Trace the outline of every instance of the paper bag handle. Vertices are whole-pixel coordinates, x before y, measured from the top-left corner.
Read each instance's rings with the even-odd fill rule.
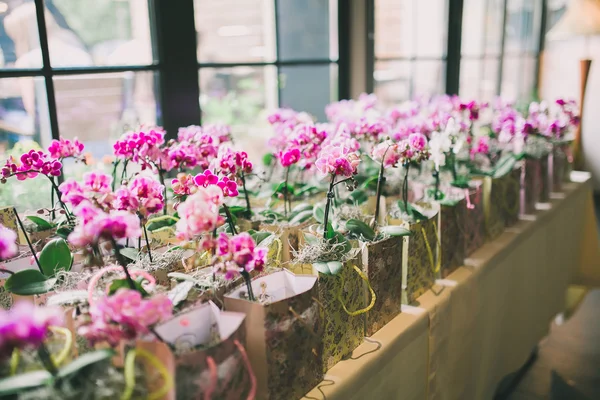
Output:
[[[218,383],[218,373],[215,361],[212,357],[208,356],[206,360],[210,373],[211,384],[209,388],[205,391],[204,396],[204,400],[210,400],[213,392],[215,391]]]
[[[256,377],[253,371],[252,367],[245,349],[243,345],[236,339],[234,343],[240,352],[242,356],[246,368],[251,380],[251,388],[250,392],[247,397],[247,400],[254,400],[256,395],[257,383]]]
[[[371,296],[371,300],[370,304],[366,307],[360,310],[354,311],[353,312],[349,311],[343,301],[342,297],[342,293],[344,285],[344,280],[343,276],[340,276],[341,280],[340,290],[338,291],[337,298],[344,310],[347,314],[353,317],[360,315],[369,311],[373,308],[376,300],[376,295],[369,282],[365,274],[354,264],[353,268],[366,283],[370,292]]]
[[[118,266],[110,266],[102,269],[93,276],[92,277],[88,285],[88,302],[91,306],[94,302],[93,296],[95,288],[98,282],[103,275],[108,272],[113,271],[122,271],[122,267]],[[138,269],[129,270],[130,275],[134,278],[138,276],[142,276],[149,281],[151,285],[155,285],[156,281],[154,277],[145,271]]]
[[[60,327],[56,326],[50,326],[49,328],[52,332],[60,334],[65,336],[65,342],[63,347],[57,356],[53,355],[50,356],[53,363],[57,367],[64,363],[70,351],[73,344],[73,335],[71,331],[65,328]],[[15,348],[12,353],[9,365],[9,372],[10,376],[15,375],[20,361],[20,353],[19,349]]]
[[[465,196],[467,207],[467,209],[474,209],[475,207],[476,206],[472,204],[470,200],[470,194],[469,189],[465,189]]]
[[[173,385],[173,378],[161,361],[156,358],[153,354],[145,350],[139,348],[130,350],[127,354],[124,367],[125,389],[121,397],[121,400],[130,400],[135,386],[135,361],[137,356],[144,358],[156,369],[163,378],[164,382],[163,386],[159,389],[148,395],[148,400],[155,400],[163,398],[171,389]]]
[[[421,231],[425,242],[429,258],[432,272],[435,273],[439,272],[441,267],[441,257],[442,259],[441,253],[442,251],[441,242],[438,236],[437,229],[437,225],[435,221],[432,221],[434,226],[435,234],[435,238],[437,243],[437,247],[439,251],[437,259],[437,262],[435,262],[432,250],[426,234],[425,228],[421,227]]]

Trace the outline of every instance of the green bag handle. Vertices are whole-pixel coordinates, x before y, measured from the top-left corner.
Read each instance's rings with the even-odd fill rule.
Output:
[[[355,265],[353,265],[354,270],[358,273],[362,280],[366,282],[371,296],[371,300],[370,304],[366,307],[362,309],[355,311],[349,311],[344,303],[342,297],[342,293],[344,285],[344,280],[343,275],[340,276],[341,280],[340,290],[339,290],[337,295],[337,299],[340,303],[347,314],[353,317],[360,315],[367,312],[371,310],[375,304],[376,300],[376,295],[370,284],[366,275]]]

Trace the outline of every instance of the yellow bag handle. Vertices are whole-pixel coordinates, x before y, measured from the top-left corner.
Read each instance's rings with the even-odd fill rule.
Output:
[[[163,377],[164,383],[162,387],[148,396],[148,400],[155,400],[160,399],[166,395],[173,385],[173,378],[161,361],[148,351],[139,348],[137,349],[133,349],[128,352],[125,360],[124,375],[126,387],[120,400],[130,400],[133,394],[133,391],[135,387],[135,361],[138,355],[139,356],[146,359],[159,373]]]
[[[424,227],[421,227],[421,229],[428,253],[430,261],[431,269],[433,273],[437,273],[440,271],[441,267],[442,249],[441,242],[438,236],[437,229],[437,225],[435,221],[432,220],[435,232],[435,237],[439,251],[438,256],[435,263],[432,250]]]
[[[66,359],[70,352],[71,348],[73,344],[73,336],[72,332],[68,329],[61,327],[53,326],[48,327],[52,332],[60,334],[65,337],[65,342],[63,347],[57,356],[53,355],[50,356],[53,363],[56,367],[58,367],[65,362]],[[18,366],[20,359],[20,353],[18,349],[14,349],[12,353],[9,365],[9,372],[11,376],[16,374]]]
[[[353,312],[349,311],[343,301],[342,297],[342,293],[344,285],[344,280],[343,275],[340,275],[341,281],[340,290],[338,291],[337,298],[344,310],[347,314],[353,317],[360,315],[369,311],[373,308],[376,300],[376,295],[369,282],[365,274],[354,264],[353,268],[366,283],[370,292],[371,296],[371,300],[370,304],[366,307],[360,310],[354,311]]]

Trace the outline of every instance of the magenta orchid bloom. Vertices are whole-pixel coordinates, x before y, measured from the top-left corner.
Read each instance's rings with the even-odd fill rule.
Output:
[[[48,154],[41,151],[31,150],[28,152],[23,154],[20,158],[20,164],[17,164],[12,157],[7,160],[5,166],[1,169],[2,178],[4,180],[12,176],[16,176],[18,180],[25,180],[28,178],[35,178],[39,173],[47,176],[50,178],[56,177],[61,175],[62,163],[59,161],[53,158]]]
[[[77,158],[81,157],[84,149],[84,145],[76,138],[73,139],[73,141],[61,137],[59,140],[53,139],[48,149],[48,152],[52,158],[58,159],[62,159],[72,157]]]
[[[218,227],[224,222],[223,218],[219,215],[219,209],[223,203],[223,193],[221,189],[213,184],[206,187],[199,187],[195,193],[187,197],[187,199],[178,206],[178,213],[180,218],[176,225],[178,237],[183,240],[191,240],[206,233],[210,233]]]
[[[91,304],[89,312],[91,319],[90,323],[82,326],[78,329],[78,333],[89,340],[92,345],[97,343],[106,342],[112,346],[116,346],[123,340],[133,340],[149,333],[151,327],[170,318],[172,314],[172,302],[165,294],[157,294],[147,298],[143,298],[140,292],[136,290],[122,288],[116,291],[113,295],[101,297]]]
[[[9,310],[0,310],[0,359],[6,357],[10,356],[15,349],[36,348],[40,347],[43,343],[47,335],[50,326],[59,326],[63,324],[63,313],[60,308],[42,307],[37,307],[33,303],[25,301],[19,301]]]
[[[329,145],[322,149],[316,162],[316,167],[321,173],[335,176],[350,177],[356,174],[360,159],[358,153],[353,152],[346,148]]]
[[[7,260],[13,257],[18,254],[17,238],[17,234],[12,230],[0,224],[0,260]]]
[[[254,271],[259,272],[263,270],[266,263],[267,248],[257,248],[253,238],[246,231],[237,235],[230,237],[226,233],[221,233],[217,239],[215,244],[216,256],[215,254],[216,261],[213,266],[214,272],[224,274],[226,279],[231,280],[237,275],[243,272],[248,273]]]

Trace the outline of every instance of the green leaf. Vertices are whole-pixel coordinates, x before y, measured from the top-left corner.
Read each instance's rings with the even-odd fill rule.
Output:
[[[26,270],[22,270],[10,276],[6,281],[4,287],[7,291],[17,295],[28,296],[38,294],[43,294],[48,292],[52,289],[56,282],[56,278],[49,278],[43,275],[42,273],[35,269],[28,269]]]
[[[334,238],[336,233],[331,223],[328,222],[327,224],[326,239],[330,239]]]
[[[346,229],[353,234],[359,238],[363,238],[370,241],[374,240],[376,235],[374,230],[364,222],[356,219],[351,219],[346,222]]]
[[[317,236],[309,233],[304,233],[304,238],[307,244],[312,245],[317,245],[319,244],[321,239]]]
[[[57,271],[69,271],[72,266],[74,258],[66,241],[61,238],[57,238],[48,242],[41,251],[39,259],[40,265],[45,275],[49,277],[56,275]]]
[[[428,218],[415,208],[412,204],[408,203],[407,206],[408,215],[414,219],[417,220],[427,220]],[[404,202],[402,200],[398,200],[398,205],[401,211],[404,212],[405,208],[404,206]]]
[[[172,289],[168,293],[168,297],[171,301],[174,307],[178,306],[181,303],[186,300],[190,291],[195,285],[195,283],[191,281],[185,281],[178,284]]]
[[[376,176],[372,176],[366,179],[361,186],[361,189],[375,190],[377,189],[377,185],[378,175],[374,175]]]
[[[189,281],[195,283],[197,283],[196,279],[187,274],[176,272],[170,272],[172,273],[168,273],[167,276],[176,280],[183,281]]]
[[[114,294],[118,290],[123,288],[126,289],[131,289],[131,287],[128,280],[124,278],[125,279],[116,279],[111,282],[109,289],[109,295]],[[147,292],[142,286],[141,281],[135,280],[134,281],[135,290],[141,293],[143,297],[149,296]]]
[[[326,262],[317,262],[312,264],[315,269],[320,273],[327,275],[330,275],[330,270]]]
[[[103,349],[87,353],[79,357],[69,364],[59,369],[58,377],[63,378],[70,376],[93,364],[110,359],[114,355],[114,351],[111,349]]]
[[[363,190],[358,189],[360,190],[355,190],[348,196],[347,203],[355,205],[359,205],[363,204],[368,201],[369,195]]]
[[[25,392],[28,390],[40,387],[46,385],[51,381],[52,376],[47,370],[37,370],[8,377],[0,380],[0,397],[4,398],[7,396],[14,395]]]
[[[265,218],[266,222],[270,223],[276,221],[283,220],[285,219],[284,215],[269,209],[267,209],[259,212],[259,214]]]
[[[321,189],[318,187],[310,185],[307,185],[302,188],[296,191],[295,194],[297,196],[301,196],[314,194],[319,192]]]
[[[299,203],[292,208],[290,216],[291,215],[295,215],[301,212],[314,209],[313,208],[313,205],[306,203]]]
[[[263,165],[267,166],[271,166],[275,158],[274,154],[270,153],[268,153],[264,155],[262,159]]]
[[[343,235],[339,232],[334,232],[334,235],[332,239],[333,243],[337,244],[341,244],[344,246],[341,253],[345,254],[351,251],[352,249],[352,245],[348,239]]]
[[[251,235],[257,245],[261,243],[264,240],[272,235],[272,232],[260,231],[252,234]]]
[[[389,236],[409,236],[413,233],[411,231],[401,226],[397,225],[387,225],[389,226],[380,227],[379,230],[382,234]]]
[[[56,235],[63,239],[67,240],[68,236],[72,233],[73,229],[67,226],[62,226],[56,230]]]
[[[324,209],[325,207],[321,205],[317,206],[316,205],[313,209],[313,216],[316,221],[321,224],[325,223],[324,222],[324,213],[325,215]]]
[[[343,263],[338,261],[330,261],[326,263],[331,275],[335,275],[339,272],[340,272],[343,267]]]
[[[36,225],[38,231],[43,231],[51,229],[55,227],[56,225],[40,217],[36,216],[26,216],[27,220],[28,219]]]
[[[295,196],[295,192],[293,186],[284,182],[283,182],[279,184],[274,188],[273,197],[277,197],[278,194],[284,194],[285,192],[286,186],[287,188],[287,194],[291,196]]]
[[[246,208],[242,206],[228,206],[229,211],[233,216],[238,217],[242,216],[243,212],[244,214],[246,210]],[[223,207],[222,206],[219,212],[224,214],[225,212],[225,208]]]
[[[313,217],[313,211],[311,210],[306,210],[299,213],[292,218],[289,222],[292,225],[297,225],[305,222],[311,218]]]
[[[168,215],[158,217],[149,219],[146,225],[148,231],[152,232],[161,228],[174,226],[178,222],[178,218]]]
[[[124,248],[119,251],[121,255],[133,261],[137,259],[139,254],[138,250],[134,248]]]
[[[501,158],[496,165],[492,177],[496,178],[504,176],[513,170],[516,160],[513,155],[509,154]]]
[[[467,177],[461,176],[462,177],[457,177],[457,179],[456,180],[451,182],[451,184],[454,188],[455,187],[463,189],[467,189],[470,187],[469,184],[469,180]]]

